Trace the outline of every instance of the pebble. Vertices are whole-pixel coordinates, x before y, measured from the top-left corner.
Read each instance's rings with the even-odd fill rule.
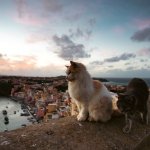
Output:
[[[80,123],[77,124],[81,127],[84,126]]]
[[[36,144],[32,144],[31,147],[36,147]]]

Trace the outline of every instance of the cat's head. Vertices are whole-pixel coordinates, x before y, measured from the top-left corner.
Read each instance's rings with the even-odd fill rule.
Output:
[[[130,94],[129,94],[121,93],[123,94],[118,94],[118,97],[117,106],[120,111],[124,113],[131,111],[133,111],[135,107],[136,103],[136,99],[134,95]]]
[[[67,80],[72,82],[73,81],[77,79],[78,75],[79,74],[84,70],[86,70],[85,66],[82,64],[77,62],[71,61],[70,60],[70,65],[66,66],[67,70],[66,68],[66,76],[67,74],[66,78]]]

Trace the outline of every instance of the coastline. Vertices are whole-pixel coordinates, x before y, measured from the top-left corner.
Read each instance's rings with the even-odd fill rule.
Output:
[[[21,109],[24,110],[22,109],[27,109],[29,114],[31,114],[28,116],[32,116],[36,121],[37,123],[38,121],[36,117],[35,117],[32,109],[26,102],[25,104],[25,99],[23,98],[21,98],[10,96],[10,100],[11,99],[15,101],[20,103],[21,105]]]
[[[0,97],[1,101],[0,102],[1,102],[0,117],[0,132],[4,132],[18,129],[19,128],[20,128],[33,124],[33,122],[32,121],[34,120],[34,124],[36,122],[37,122],[35,118],[32,120],[28,120],[28,118],[33,118],[33,116],[30,112],[30,111],[27,112],[31,115],[26,116],[22,116],[20,115],[25,112],[23,111],[25,110],[21,109],[21,105],[23,103],[18,100],[19,99],[13,98],[11,99],[10,97]],[[5,124],[4,122],[4,118],[7,117],[8,119],[8,124]],[[2,114],[3,110],[6,110],[7,112],[7,114],[5,115]],[[29,107],[25,107],[26,109]]]

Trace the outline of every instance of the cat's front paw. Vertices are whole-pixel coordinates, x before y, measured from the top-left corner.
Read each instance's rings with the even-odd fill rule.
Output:
[[[77,120],[80,121],[84,121],[88,118],[86,117],[88,116],[80,114],[77,116]]]
[[[125,126],[123,129],[123,133],[127,133],[126,134],[130,133],[131,129],[130,130],[129,126]]]

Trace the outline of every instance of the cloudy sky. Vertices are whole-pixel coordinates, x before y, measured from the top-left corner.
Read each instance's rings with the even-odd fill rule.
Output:
[[[14,75],[37,76],[52,76],[65,75],[65,65],[69,65],[69,60],[72,60],[84,63],[92,76],[99,77],[150,77],[150,0],[0,0],[0,75]]]

